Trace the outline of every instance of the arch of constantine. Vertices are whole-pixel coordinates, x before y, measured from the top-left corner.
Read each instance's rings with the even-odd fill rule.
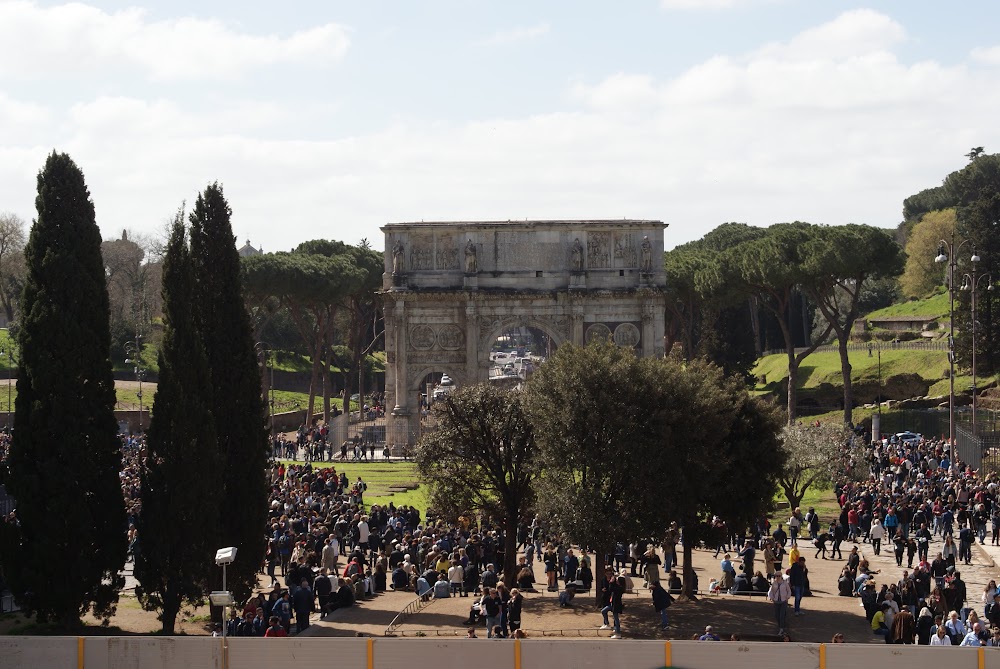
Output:
[[[557,346],[567,341],[580,345],[595,337],[610,338],[644,356],[662,356],[665,312],[663,256],[665,223],[650,220],[555,221],[394,223],[381,228],[385,235],[385,269],[383,281],[387,365],[386,374],[386,406],[391,409],[386,438],[389,444],[414,443],[419,435],[421,383],[429,373],[447,373],[458,386],[488,380],[492,345],[503,332],[518,327],[538,328]]]

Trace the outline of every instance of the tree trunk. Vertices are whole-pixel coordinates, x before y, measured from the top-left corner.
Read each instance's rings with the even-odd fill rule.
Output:
[[[329,424],[330,419],[331,386],[330,363],[330,357],[329,346],[324,346],[324,358],[322,368],[323,394],[323,419],[325,424]]]
[[[594,583],[594,590],[595,602],[599,609],[606,603],[602,601],[599,584],[600,580],[604,578],[605,564],[605,555],[610,551],[603,547],[598,547],[595,554]]]
[[[799,365],[794,352],[794,347],[787,347],[788,364],[787,401],[786,408],[788,416],[788,425],[794,424],[796,416],[797,398],[797,377]]]
[[[794,511],[794,509],[800,506],[802,498],[804,497],[804,490],[801,494],[797,494],[793,488],[782,486],[784,493],[789,504],[790,511]]]
[[[755,351],[758,357],[761,357],[763,350],[763,343],[761,335],[760,315],[753,297],[748,298],[750,319],[754,342]]]
[[[508,590],[516,586],[517,574],[516,568],[517,562],[517,536],[518,514],[516,509],[512,510],[508,508],[504,522],[504,561],[502,566],[503,574],[503,581]]]
[[[799,296],[801,303],[801,313],[803,333],[803,338],[804,346],[809,346],[812,342],[812,330],[808,312],[808,305],[805,293],[799,291]]]
[[[321,346],[318,342],[313,352],[309,392],[307,407],[306,426],[309,427],[312,425],[315,405],[315,400],[320,378],[320,370],[322,358],[322,350]]]
[[[844,402],[844,419],[845,425],[853,425],[853,407],[852,368],[848,354],[847,341],[849,330],[845,330],[842,334],[838,331],[838,347],[840,358],[842,371]]]
[[[169,604],[165,602],[164,607],[161,613],[161,634],[171,636],[175,634],[176,619],[179,612],[179,604]]]
[[[683,574],[683,582],[682,597],[694,601],[698,601],[693,589],[693,581],[694,569],[692,561],[693,559],[693,546],[694,542],[686,535],[683,544],[683,555],[684,559]]]

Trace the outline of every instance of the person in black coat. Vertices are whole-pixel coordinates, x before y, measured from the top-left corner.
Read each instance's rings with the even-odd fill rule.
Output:
[[[307,580],[303,579],[299,588],[295,590],[292,596],[292,607],[296,616],[296,625],[297,633],[301,633],[309,627],[309,619],[313,606],[313,593],[309,585]]]
[[[659,581],[652,583],[651,592],[654,609],[660,614],[661,620],[661,630],[668,630],[668,612],[667,610],[673,601],[673,597],[663,588]]]
[[[333,585],[327,574],[327,570],[323,569],[320,574],[314,581],[314,590],[317,597],[320,611],[320,617],[321,621],[325,617],[331,594],[333,589]]]

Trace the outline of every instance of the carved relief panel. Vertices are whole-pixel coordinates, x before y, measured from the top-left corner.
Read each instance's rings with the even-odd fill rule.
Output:
[[[587,260],[587,269],[606,269],[611,267],[611,233],[607,232],[590,232],[588,236],[587,249],[588,253]]]
[[[433,240],[429,237],[419,237],[413,236],[411,240],[409,256],[409,268],[411,271],[432,270],[434,261],[433,244]]]
[[[633,235],[628,232],[614,232],[614,266],[620,268],[633,268],[637,267],[638,261],[638,255]]]
[[[622,323],[615,328],[614,335],[614,340],[615,344],[621,347],[633,348],[638,345],[641,337],[640,331],[638,327],[631,323]]]
[[[434,329],[427,325],[420,324],[415,325],[410,328],[409,338],[410,346],[413,350],[420,351],[430,350],[434,345],[436,341],[436,334]]]
[[[585,343],[589,344],[594,341],[606,341],[611,338],[612,333],[609,327],[602,323],[596,323],[589,326],[586,331],[584,337]]]
[[[451,351],[463,349],[465,344],[465,332],[456,324],[418,324],[411,326],[409,333],[409,345],[411,350],[416,351],[444,350]]]

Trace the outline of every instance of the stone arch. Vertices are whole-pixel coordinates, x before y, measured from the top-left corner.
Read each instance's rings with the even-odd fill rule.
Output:
[[[561,316],[557,320],[551,317],[526,315],[502,318],[494,320],[488,326],[481,329],[481,335],[479,345],[480,357],[487,356],[492,347],[493,342],[506,330],[516,327],[533,327],[543,331],[547,335],[552,338],[552,342],[558,347],[571,339],[570,318]]]
[[[418,368],[413,368],[416,373],[410,375],[410,387],[407,389],[411,392],[419,392],[423,390],[421,386],[423,380],[428,374],[436,372],[441,372],[450,376],[458,387],[466,385],[467,381],[466,376],[457,365],[450,363],[443,363],[439,364],[430,364],[424,365]]]

